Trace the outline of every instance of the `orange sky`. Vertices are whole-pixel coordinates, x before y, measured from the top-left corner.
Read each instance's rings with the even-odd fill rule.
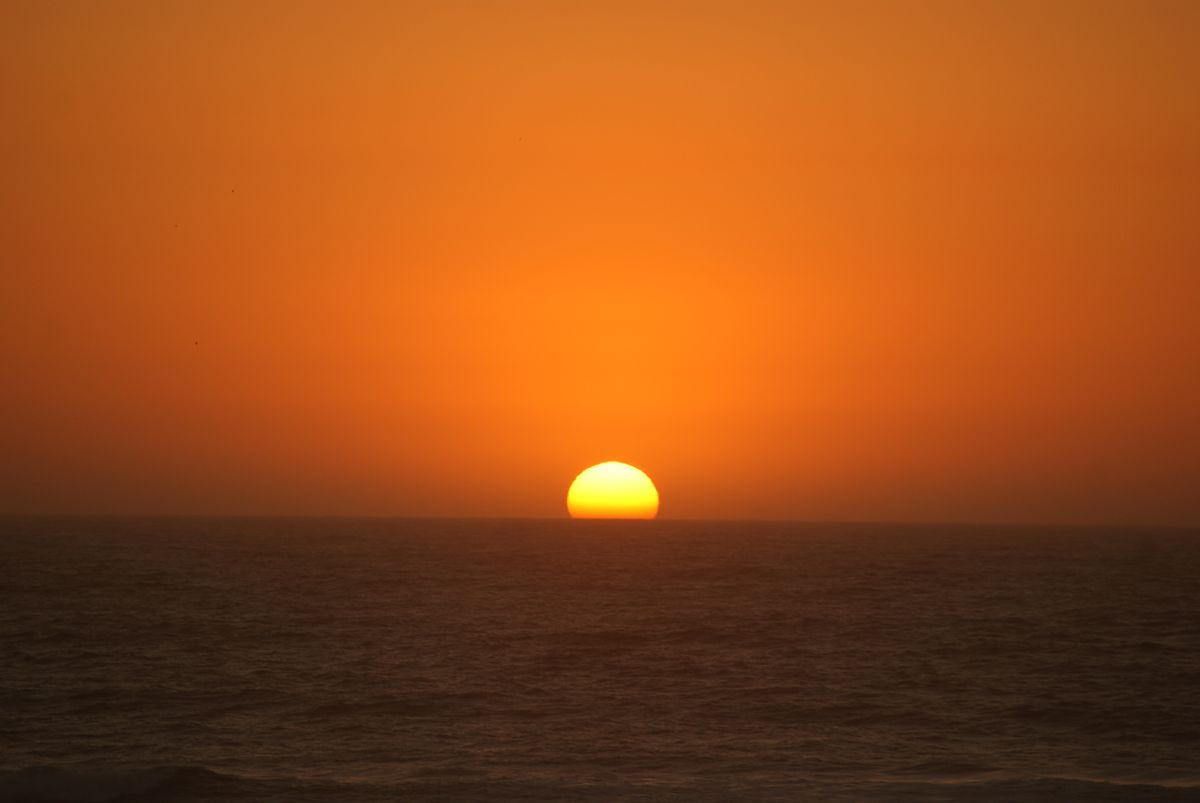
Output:
[[[1200,522],[1200,2],[448,2],[7,2],[0,11],[4,184],[0,197],[1,512],[563,515],[566,486],[585,465],[616,458],[644,468],[660,486],[663,516],[891,520]]]

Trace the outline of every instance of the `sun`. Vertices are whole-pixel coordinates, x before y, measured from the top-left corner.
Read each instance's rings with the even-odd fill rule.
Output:
[[[643,471],[622,462],[610,461],[589,467],[580,473],[571,484],[567,496],[568,510],[572,518],[599,518],[652,519],[656,517],[659,505],[658,493],[652,481]]]

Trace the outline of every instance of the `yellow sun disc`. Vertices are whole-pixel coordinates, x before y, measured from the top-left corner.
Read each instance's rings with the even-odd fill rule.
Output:
[[[567,497],[568,510],[572,518],[625,518],[652,519],[656,517],[659,505],[658,493],[652,481],[643,471],[624,463],[612,461],[588,467],[576,477],[569,489]]]

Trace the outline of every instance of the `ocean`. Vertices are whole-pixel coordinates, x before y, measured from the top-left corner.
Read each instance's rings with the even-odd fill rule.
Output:
[[[1193,530],[655,521],[137,518],[0,519],[0,801],[788,801],[1200,800],[1200,532]]]

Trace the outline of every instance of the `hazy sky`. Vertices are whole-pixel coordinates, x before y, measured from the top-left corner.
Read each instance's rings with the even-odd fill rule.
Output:
[[[1200,2],[613,2],[8,2],[0,8],[4,180],[0,200],[0,510],[9,512],[296,513],[563,515],[566,485],[585,465],[616,458],[644,468],[660,486],[664,517],[1200,522]]]

